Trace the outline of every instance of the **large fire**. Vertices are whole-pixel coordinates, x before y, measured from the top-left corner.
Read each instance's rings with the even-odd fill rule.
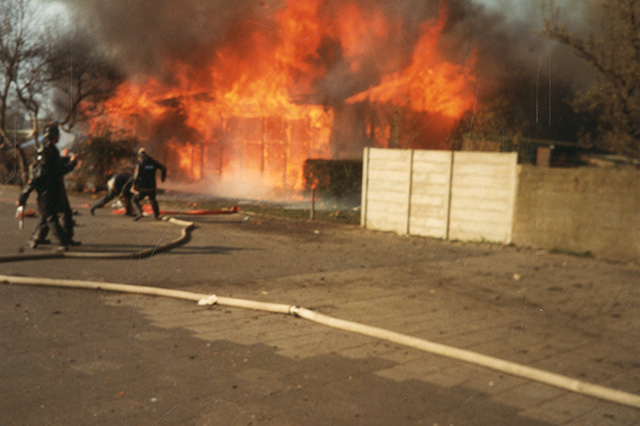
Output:
[[[346,102],[355,102],[368,100],[372,102],[408,106],[411,110],[438,113],[450,118],[458,119],[473,105],[474,99],[473,93],[468,90],[471,82],[476,81],[473,74],[474,54],[463,66],[452,64],[442,60],[436,48],[438,37],[444,26],[446,14],[443,13],[437,23],[429,22],[422,25],[420,38],[408,67],[403,70],[385,76],[381,84],[366,91],[348,98]]]
[[[459,65],[445,61],[437,50],[437,42],[446,19],[444,7],[438,20],[424,23],[409,64],[400,64],[396,56],[377,51],[378,46],[389,45],[388,40],[402,29],[402,21],[380,8],[364,9],[355,2],[345,2],[327,11],[322,0],[301,1],[287,0],[284,8],[274,11],[264,8],[274,24],[270,29],[260,25],[247,26],[249,33],[228,41],[223,48],[212,50],[204,68],[195,70],[175,57],[166,62],[169,78],[146,77],[123,84],[107,105],[108,114],[93,123],[95,132],[105,127],[122,129],[150,144],[170,168],[170,176],[181,181],[199,181],[206,178],[216,178],[218,182],[233,179],[260,181],[265,187],[294,191],[303,189],[302,170],[305,159],[313,158],[336,158],[340,155],[332,145],[336,101],[323,102],[320,87],[328,77],[329,65],[338,58],[349,66],[347,72],[359,73],[363,63],[374,58],[384,77],[374,86],[342,98],[342,106],[364,103],[372,107],[392,106],[438,117],[448,126],[473,106],[473,62]],[[370,136],[370,145],[388,146],[389,135],[393,132],[392,123],[378,121],[378,127]]]

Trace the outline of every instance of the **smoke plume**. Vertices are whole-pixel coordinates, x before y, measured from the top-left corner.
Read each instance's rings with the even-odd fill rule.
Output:
[[[196,75],[211,58],[213,51],[225,56],[230,48],[251,56],[252,38],[288,37],[273,19],[276,13],[285,6],[284,0],[270,0],[229,2],[225,0],[184,0],[177,3],[172,0],[139,1],[117,0],[106,2],[99,0],[65,0],[79,20],[94,30],[105,47],[117,55],[123,67],[133,75],[143,74],[171,79],[171,71],[166,69],[167,60],[178,59],[189,66]],[[330,97],[348,95],[340,92],[355,91],[379,77],[381,72],[388,71],[378,69],[381,54],[385,55],[385,66],[400,66],[408,61],[421,24],[437,17],[443,7],[448,7],[450,16],[441,39],[444,50],[452,60],[462,61],[474,50],[479,50],[478,63],[482,73],[490,77],[497,73],[500,80],[511,72],[520,72],[519,68],[531,69],[532,63],[536,63],[545,40],[541,37],[542,2],[533,1],[521,2],[493,0],[476,1],[468,0],[410,0],[398,2],[389,2],[385,0],[358,0],[359,8],[368,12],[373,17],[381,13],[399,24],[387,38],[370,38],[374,45],[357,47],[363,54],[364,67],[357,73],[350,72],[341,57],[344,53],[328,39],[322,45],[321,60],[331,67],[320,85]],[[337,28],[348,17],[336,15],[342,0],[325,1],[317,11],[321,22]],[[571,9],[572,13],[563,17],[575,21],[585,13],[573,4]],[[305,39],[295,41],[304,44]],[[315,37],[312,32],[307,37]]]
[[[312,112],[315,121],[304,138],[308,144],[319,137],[316,130],[330,110],[332,158],[357,157],[374,138],[393,139],[394,128],[409,132],[424,145],[407,142],[408,147],[444,147],[433,142],[444,140],[462,108],[472,109],[499,99],[506,101],[531,123],[530,137],[561,138],[572,132],[572,113],[566,102],[571,93],[592,78],[587,66],[572,56],[567,49],[548,40],[542,35],[543,1],[463,0],[407,0],[392,2],[385,0],[268,0],[231,2],[224,0],[142,0],[134,2],[127,0],[64,0],[76,18],[75,22],[92,30],[104,49],[111,54],[133,82],[141,82],[143,91],[132,91],[129,97],[144,96],[150,89],[142,84],[151,79],[159,85],[181,87],[180,99],[207,97],[213,102],[224,103],[227,95],[242,95],[242,88],[256,83],[257,68],[265,69],[260,86],[287,76],[286,94],[293,105],[326,107]],[[266,142],[281,139],[283,124],[270,118],[273,114],[249,113],[253,107],[241,101],[243,120],[237,114],[216,124],[220,113],[204,117],[216,130],[198,130],[196,135],[190,135],[202,109],[202,102],[187,113],[177,107],[174,114],[162,115],[151,133],[175,144],[177,140],[218,140],[221,154],[227,145],[249,139],[263,146],[260,160],[247,160],[256,154],[245,146],[237,155],[265,170],[277,160],[270,160]],[[432,81],[433,86],[450,85],[453,91],[424,96],[422,109],[416,112],[410,84],[401,91],[398,87],[413,74]],[[286,116],[289,137],[294,141],[299,115]],[[205,165],[205,150],[190,145],[191,159]],[[384,101],[388,105],[372,114],[367,102]],[[572,3],[574,14],[589,16],[589,1],[578,10]],[[416,51],[427,57],[425,64],[416,63]],[[264,97],[257,101],[265,107],[275,99]],[[412,112],[399,116],[396,108],[412,108]],[[171,91],[165,91],[167,102],[171,102]],[[568,23],[582,22],[573,16]],[[263,130],[255,137],[256,126]],[[383,125],[392,130],[379,131]],[[311,147],[305,155],[313,155]]]

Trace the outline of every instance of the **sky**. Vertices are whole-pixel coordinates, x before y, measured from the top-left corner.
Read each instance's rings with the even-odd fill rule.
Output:
[[[531,17],[539,17],[541,23],[542,13],[542,4],[546,2],[543,0],[472,0],[476,3],[481,4],[492,10],[498,11],[505,15],[509,20],[531,20]],[[595,2],[592,0],[574,1],[576,0],[553,0],[553,5],[561,8],[561,16],[565,22],[571,22],[578,23],[582,21],[583,14],[586,10],[587,6],[591,5]]]
[[[476,0],[477,3],[482,4],[492,9],[497,10],[507,11],[507,15],[515,17],[522,17],[532,6],[536,2],[529,0]]]

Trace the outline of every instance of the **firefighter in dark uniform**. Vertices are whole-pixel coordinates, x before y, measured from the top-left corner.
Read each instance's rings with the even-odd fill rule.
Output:
[[[93,215],[95,210],[102,207],[117,196],[121,201],[125,209],[126,214],[130,216],[134,216],[134,213],[131,201],[133,195],[131,191],[133,180],[133,176],[128,173],[118,173],[110,178],[107,183],[107,193],[100,199],[90,206],[90,214]]]
[[[64,176],[75,168],[77,162],[75,154],[70,157],[66,156],[62,157],[56,145],[60,138],[59,129],[57,123],[53,122],[45,127],[44,134],[43,148],[45,159],[45,163],[51,164],[51,167],[56,170],[56,179],[51,184],[56,186],[56,190],[59,195],[59,199],[62,218],[62,225],[68,238],[68,245],[76,246],[81,243],[73,240],[74,232],[74,225],[73,214],[64,183]]]
[[[41,244],[47,243],[46,237],[50,229],[60,243],[59,250],[66,250],[68,246],[73,246],[81,244],[73,240],[73,221],[71,209],[64,185],[64,175],[72,170],[76,165],[75,156],[70,157],[61,157],[56,146],[60,136],[57,124],[53,123],[45,127],[43,146],[38,150],[36,159],[32,165],[28,182],[23,188],[19,197],[18,206],[24,208],[30,193],[35,189],[38,195],[37,203],[40,216],[40,220],[30,240],[30,246],[34,248]],[[59,215],[63,216],[63,226],[59,221]]]
[[[156,198],[156,171],[161,170],[161,181],[164,182],[166,178],[166,174],[167,170],[165,166],[148,155],[143,147],[138,150],[138,162],[136,166],[133,178],[133,186],[134,194],[132,199],[136,212],[135,222],[143,216],[142,208],[139,202],[148,196],[153,210],[154,218],[159,219],[160,217],[158,204]]]

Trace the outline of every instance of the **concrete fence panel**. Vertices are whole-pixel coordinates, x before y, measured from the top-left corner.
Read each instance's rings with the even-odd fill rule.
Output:
[[[516,183],[516,154],[480,153],[464,153],[447,151],[401,150],[366,148],[364,155],[362,210],[361,225],[368,228],[444,239],[481,240],[510,243]]]
[[[409,150],[402,150],[366,148],[364,152],[362,204],[361,222],[362,226],[367,228],[402,233],[406,233],[408,228],[408,212],[410,197],[411,167],[413,152]]]
[[[453,163],[449,233],[448,238],[453,240],[497,242],[507,244],[511,243],[513,223],[517,186],[517,153],[455,152]]]
[[[408,234],[446,239],[447,237],[450,200],[451,176],[453,153],[449,151],[414,151],[413,160]]]

